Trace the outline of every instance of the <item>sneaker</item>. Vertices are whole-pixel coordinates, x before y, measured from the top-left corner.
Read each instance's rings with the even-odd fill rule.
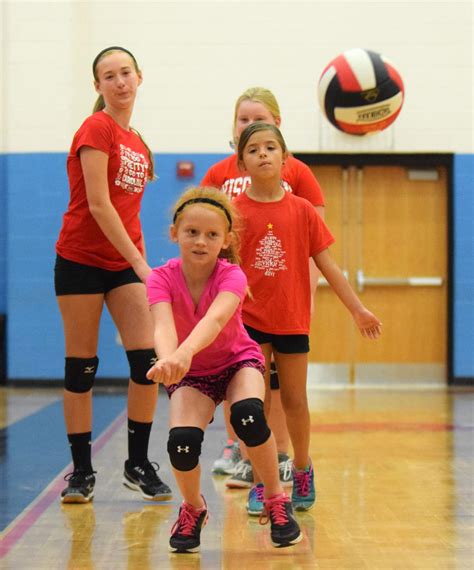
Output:
[[[260,518],[260,524],[266,524],[270,518],[271,526],[271,542],[274,547],[286,547],[296,544],[302,540],[302,534],[293,513],[291,502],[285,492],[274,496],[268,499],[264,500],[264,511]]]
[[[183,501],[179,511],[178,518],[171,530],[171,535],[169,543],[169,551],[177,553],[195,553],[200,551],[200,534],[203,527],[207,522],[208,518],[207,504],[204,500],[205,507],[197,511],[192,505]]]
[[[251,488],[253,483],[253,471],[252,466],[249,460],[242,460],[238,462],[235,468],[235,471],[233,475],[227,479],[225,483],[227,487],[232,488]]]
[[[312,508],[316,500],[316,494],[314,482],[314,474],[313,467],[311,464],[306,469],[302,470],[292,469],[293,477],[292,503],[296,511],[306,511]]]
[[[259,516],[263,512],[264,504],[264,486],[262,483],[258,483],[256,486],[252,487],[249,493],[247,505],[246,504],[248,514],[252,516]]]
[[[160,478],[157,473],[159,469],[159,465],[154,462],[147,462],[141,466],[131,466],[129,460],[125,460],[123,484],[130,489],[139,492],[145,500],[158,501],[165,501],[172,498],[172,491]]]
[[[284,486],[293,486],[292,465],[292,461],[290,457],[285,453],[278,453],[279,473],[280,483]]]
[[[239,444],[238,442],[231,439],[229,439],[223,449],[220,457],[213,462],[212,472],[216,474],[224,474],[230,475],[234,474],[236,465],[241,459]]]
[[[97,472],[93,471],[88,472],[81,469],[75,469],[72,473],[68,473],[63,479],[68,482],[67,487],[61,492],[61,503],[88,503],[93,499],[94,493],[94,488],[96,480],[94,474]]]

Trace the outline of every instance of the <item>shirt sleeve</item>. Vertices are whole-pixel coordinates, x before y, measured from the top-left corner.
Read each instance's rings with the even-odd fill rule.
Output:
[[[74,153],[77,155],[81,147],[86,146],[99,150],[109,155],[110,153],[113,142],[113,132],[110,126],[92,115],[82,125],[77,132],[74,138],[73,149]]]
[[[325,249],[326,249],[335,242],[335,238],[334,238],[326,224],[313,208],[308,207],[310,243],[310,256],[313,257]]]
[[[228,263],[222,271],[217,288],[217,292],[231,292],[238,296],[241,301],[243,300],[246,295],[247,289],[247,277],[238,265]]]
[[[171,285],[171,280],[168,272],[163,267],[159,267],[152,270],[146,281],[146,289],[149,306],[161,302],[172,302]]]
[[[220,186],[216,183],[214,174],[214,170],[215,170],[214,166],[211,166],[207,171],[202,180],[200,184],[202,186],[209,186],[214,187],[220,189]]]
[[[323,192],[319,183],[310,168],[300,160],[293,158],[294,163],[293,167],[296,171],[295,182],[292,186],[294,194],[307,200],[314,206],[324,206],[325,204]]]

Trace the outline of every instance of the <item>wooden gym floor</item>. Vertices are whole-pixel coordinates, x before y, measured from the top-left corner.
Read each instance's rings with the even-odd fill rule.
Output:
[[[210,467],[225,439],[221,410],[207,432],[202,454],[203,490],[210,508],[210,521],[203,531],[200,555],[171,555],[166,546],[180,500],[177,493],[171,502],[159,504],[145,502],[121,485],[121,473],[126,450],[125,392],[105,391],[95,397],[94,467],[98,472],[94,504],[61,506],[58,497],[64,484],[63,477],[70,469],[59,389],[0,388],[0,569],[5,570],[67,570],[236,569],[282,570],[291,569],[474,569],[473,497],[474,431],[474,394],[473,390],[315,389],[309,391],[312,415],[312,436],[311,451],[315,465],[318,500],[313,511],[297,515],[304,533],[304,541],[292,548],[276,550],[270,546],[267,528],[245,514],[246,491],[225,489],[224,478],[210,476]],[[161,394],[152,438],[150,459],[159,461],[163,478],[176,491],[165,452],[167,433],[167,398]]]

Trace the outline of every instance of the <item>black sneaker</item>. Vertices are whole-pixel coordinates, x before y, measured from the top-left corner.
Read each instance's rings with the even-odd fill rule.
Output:
[[[94,471],[85,471],[81,469],[75,469],[72,473],[68,473],[63,479],[68,482],[68,486],[61,492],[61,503],[87,503],[93,500],[95,481]]]
[[[154,501],[165,501],[172,498],[172,491],[160,478],[157,473],[159,469],[159,464],[147,461],[144,465],[132,467],[129,460],[125,460],[123,484],[130,489],[140,492],[144,499]]]
[[[270,518],[271,526],[271,542],[274,547],[286,547],[296,544],[302,540],[302,535],[298,523],[294,517],[291,502],[285,492],[274,496],[268,499],[264,500],[264,511],[260,518],[260,524],[266,524]]]
[[[192,505],[183,501],[179,511],[178,518],[171,530],[171,535],[169,543],[169,551],[176,553],[195,553],[200,551],[200,536],[203,526],[207,523],[208,515],[206,502],[204,501],[204,508],[200,510],[196,510]]]

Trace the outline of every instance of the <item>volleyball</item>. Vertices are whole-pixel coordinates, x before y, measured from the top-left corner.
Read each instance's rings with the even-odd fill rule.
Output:
[[[322,112],[332,125],[341,131],[354,135],[364,135],[385,129],[394,122],[401,110],[404,99],[404,87],[402,79],[399,73],[393,65],[385,56],[370,50],[355,48],[341,54],[329,62],[321,74],[318,85],[318,92],[319,102]]]

